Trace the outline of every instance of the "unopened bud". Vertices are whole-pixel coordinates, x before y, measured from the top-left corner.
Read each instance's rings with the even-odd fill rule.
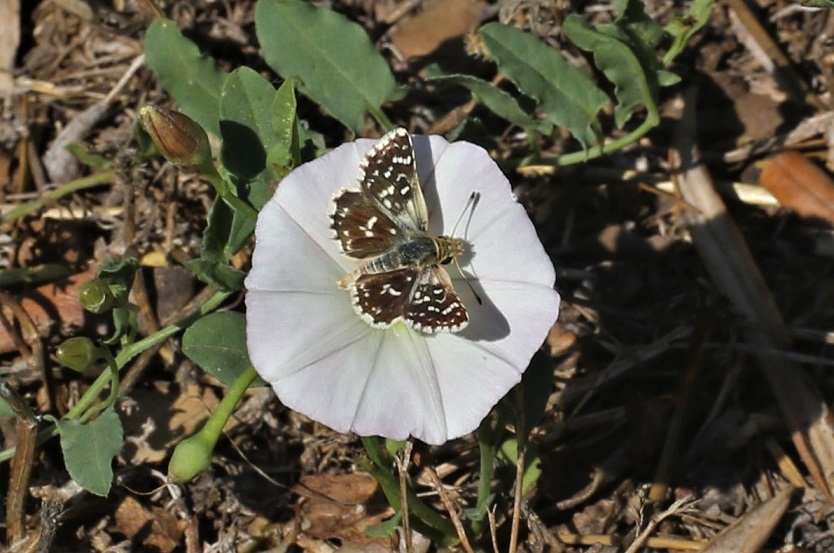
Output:
[[[100,356],[96,345],[89,338],[83,337],[74,337],[66,340],[56,349],[56,357],[61,364],[76,371],[83,373],[90,369]]]
[[[139,113],[139,119],[159,152],[170,162],[179,165],[199,166],[211,162],[211,151],[208,137],[204,129],[189,117],[180,112],[157,106],[147,105],[140,108]]]
[[[106,283],[98,279],[91,280],[82,284],[79,290],[79,296],[82,307],[86,310],[92,313],[99,314],[109,311],[113,306],[115,300],[113,295]]]
[[[196,434],[181,441],[175,448],[168,466],[168,477],[175,484],[187,483],[209,468],[216,440],[212,440],[211,436],[206,435],[205,431],[201,430]]]

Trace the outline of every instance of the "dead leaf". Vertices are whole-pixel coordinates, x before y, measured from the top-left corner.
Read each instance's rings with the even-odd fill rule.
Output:
[[[120,532],[132,539],[140,536],[142,544],[162,553],[169,553],[177,548],[181,542],[187,521],[179,520],[175,515],[162,509],[156,508],[150,511],[133,498],[129,496],[124,499],[115,512],[115,521]]]
[[[755,553],[763,547],[790,504],[790,497],[794,488],[787,487],[773,497],[749,511],[732,525],[722,531],[701,553],[714,553],[730,551],[740,553]]]
[[[759,179],[760,184],[770,191],[780,204],[794,211],[801,217],[821,219],[834,225],[834,181],[818,166],[796,151],[785,151],[774,156],[767,160]]]
[[[220,401],[211,387],[202,387],[194,384],[181,391],[177,388],[166,389],[161,386],[151,390],[138,388],[131,392],[131,397],[134,403],[123,415],[123,423],[129,446],[124,453],[134,464],[160,463],[168,456],[175,445],[184,438],[193,434],[202,425]],[[225,428],[228,432],[238,421],[233,416]],[[131,450],[130,446],[134,447],[135,451]]]
[[[20,0],[0,0],[0,13],[5,14],[0,20],[0,98],[11,98],[14,88],[14,63],[20,41]]]
[[[573,332],[567,329],[563,324],[556,322],[551,328],[545,342],[545,348],[551,356],[555,357],[565,353],[577,343],[577,335]]]
[[[435,2],[414,16],[405,20],[393,30],[391,39],[393,44],[406,59],[422,57],[432,53],[443,43],[451,39],[458,38],[475,29],[479,22],[479,17],[485,5],[481,0],[441,0]]]
[[[27,291],[20,300],[22,307],[32,319],[40,335],[46,335],[45,331],[56,322],[55,315],[63,327],[81,326],[84,322],[85,313],[80,303],[78,290],[81,285],[97,276],[97,271],[93,270],[88,271],[74,275],[59,283],[54,283],[41,286],[31,291]],[[6,353],[14,351],[16,347],[11,337],[0,324],[0,353]],[[6,317],[10,318],[11,314],[6,311]]]
[[[357,473],[340,475],[320,474],[306,476],[294,487],[294,491],[306,499],[303,505],[303,511],[310,524],[303,532],[307,537],[317,539],[341,539],[343,544],[372,544],[387,545],[386,540],[368,538],[364,531],[370,526],[377,524],[394,514],[392,510],[384,500],[370,501],[378,493],[378,485],[372,477],[366,474]]]

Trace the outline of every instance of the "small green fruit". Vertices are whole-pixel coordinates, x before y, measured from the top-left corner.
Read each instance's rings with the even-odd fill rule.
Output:
[[[89,338],[83,337],[73,337],[63,342],[56,350],[56,357],[61,364],[73,370],[84,373],[91,368],[100,357],[98,348]]]

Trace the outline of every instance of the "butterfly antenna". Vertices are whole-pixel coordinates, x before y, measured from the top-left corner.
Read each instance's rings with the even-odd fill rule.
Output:
[[[465,215],[472,210],[479,199],[480,195],[477,191],[473,191],[469,197],[465,205],[459,218],[454,226],[450,236],[454,237],[458,227],[463,220]],[[478,293],[477,293],[466,275],[462,270],[456,257],[452,259],[459,273],[466,283],[479,305],[483,303],[482,299]]]
[[[470,195],[462,211],[460,216],[453,228],[450,236],[454,237],[456,233],[458,227],[463,220],[465,215],[473,208],[480,196],[479,192],[473,191]]]

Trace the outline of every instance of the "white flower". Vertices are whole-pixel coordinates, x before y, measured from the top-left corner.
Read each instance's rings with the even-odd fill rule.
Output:
[[[425,334],[400,323],[386,329],[373,328],[356,314],[348,292],[337,287],[337,282],[357,266],[357,260],[342,255],[330,228],[329,214],[333,195],[342,187],[358,189],[359,166],[363,156],[376,141],[363,139],[341,146],[318,159],[302,165],[285,178],[258,218],[251,272],[246,280],[247,338],[251,362],[285,405],[338,431],[403,439],[410,435],[429,444],[439,444],[473,431],[494,405],[518,381],[558,315],[559,295],[553,290],[554,270],[524,209],[515,200],[507,180],[485,150],[468,142],[449,143],[439,136],[413,136],[417,165],[430,215],[429,235],[449,235],[473,191],[481,196],[456,235],[467,245],[459,263],[483,301],[479,305],[460,273],[448,266],[455,288],[470,314],[470,323],[462,332]]]

